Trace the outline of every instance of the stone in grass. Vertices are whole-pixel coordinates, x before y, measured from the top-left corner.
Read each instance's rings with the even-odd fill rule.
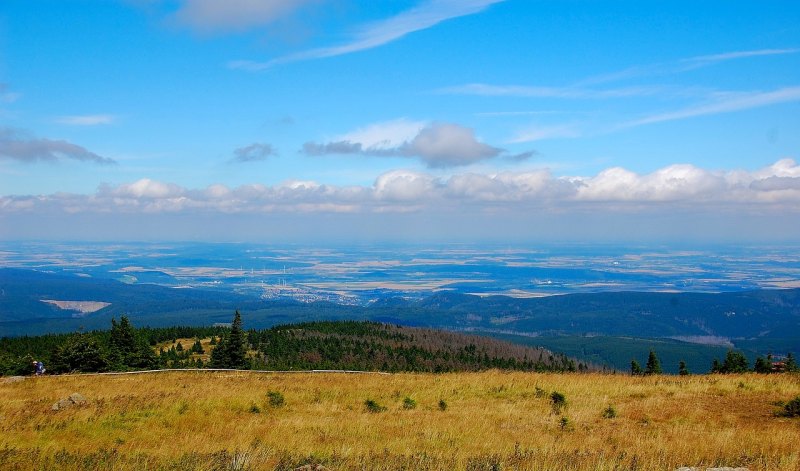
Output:
[[[84,396],[78,393],[72,393],[68,398],[62,399],[53,404],[51,410],[56,411],[67,409],[74,406],[79,406],[87,404],[88,402]]]

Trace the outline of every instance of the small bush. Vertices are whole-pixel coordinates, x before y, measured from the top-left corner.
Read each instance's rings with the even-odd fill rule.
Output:
[[[405,397],[403,401],[403,409],[409,410],[414,409],[417,407],[417,402],[413,399],[409,397]]]
[[[780,416],[785,417],[800,417],[800,396],[796,397],[787,403],[783,405],[783,410],[779,414]]]
[[[440,411],[444,411],[447,410],[448,406],[447,402],[443,399],[440,399],[438,403],[438,407]]]
[[[602,417],[608,419],[612,419],[617,417],[617,413],[614,407],[610,405],[603,411]]]
[[[552,409],[554,414],[559,414],[567,406],[567,402],[565,396],[561,393],[557,391],[551,392],[551,396]]]
[[[277,391],[268,391],[267,396],[269,405],[274,408],[281,407],[285,404],[285,400],[283,394]]]
[[[562,431],[567,430],[571,428],[571,422],[568,417],[564,416],[562,416],[559,422],[559,425]]]
[[[251,403],[249,410],[249,412],[256,414],[260,413],[261,411],[257,404],[253,403]]]
[[[547,392],[543,389],[538,386],[536,386],[535,389],[535,397],[538,398],[543,398],[547,396]]]
[[[364,403],[365,408],[367,412],[374,413],[379,413],[387,410],[387,407],[386,407],[371,399],[367,399]]]

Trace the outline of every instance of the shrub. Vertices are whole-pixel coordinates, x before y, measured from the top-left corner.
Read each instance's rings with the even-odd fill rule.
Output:
[[[274,408],[281,407],[285,404],[285,399],[282,393],[275,391],[268,391],[267,396],[269,405]]]
[[[544,398],[547,394],[547,392],[543,389],[538,386],[536,386],[535,389],[535,397],[538,398]]]
[[[612,419],[617,417],[617,413],[615,409],[612,405],[609,405],[603,412],[602,417],[608,419]]]
[[[571,422],[568,417],[564,416],[562,416],[559,422],[559,425],[562,431],[567,430],[571,428]]]
[[[551,392],[551,396],[552,409],[554,414],[559,414],[567,406],[567,402],[565,396],[561,393],[557,391]]]
[[[403,409],[409,410],[414,409],[417,407],[417,402],[413,399],[409,397],[405,397],[403,401]]]
[[[254,413],[260,413],[261,411],[257,404],[253,403],[251,403],[249,410],[249,412]]]
[[[443,399],[440,399],[438,403],[438,407],[440,411],[444,411],[447,410],[448,406],[447,402]]]
[[[377,413],[382,412],[387,410],[386,407],[371,399],[367,399],[364,403],[365,408],[368,412],[373,413]]]
[[[800,396],[796,397],[787,403],[783,406],[784,410],[779,413],[780,416],[785,417],[800,417]]]

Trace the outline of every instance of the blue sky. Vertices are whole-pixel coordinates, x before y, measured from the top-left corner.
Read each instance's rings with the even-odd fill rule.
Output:
[[[0,7],[0,238],[201,239],[336,239],[613,240],[791,241],[800,238],[800,4],[794,1],[688,2],[477,0],[350,1],[346,0],[52,0],[5,0]]]

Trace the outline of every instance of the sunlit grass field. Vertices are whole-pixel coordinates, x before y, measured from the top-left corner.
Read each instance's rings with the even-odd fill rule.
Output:
[[[33,377],[17,383],[0,383],[0,469],[133,469],[292,469],[307,464],[320,464],[330,469],[512,469],[669,470],[684,466],[727,466],[763,470],[800,470],[800,419],[777,417],[778,403],[800,395],[800,375],[741,375],[628,377],[624,375],[507,373],[498,371],[445,374],[391,374],[208,372],[187,371],[115,376],[86,375]],[[52,412],[52,404],[76,391],[86,397],[89,404]],[[551,393],[562,392],[568,404],[562,411],[554,412]],[[281,407],[269,403],[268,392],[281,392],[285,402]],[[382,412],[369,412],[364,403],[371,399],[387,409]]]

